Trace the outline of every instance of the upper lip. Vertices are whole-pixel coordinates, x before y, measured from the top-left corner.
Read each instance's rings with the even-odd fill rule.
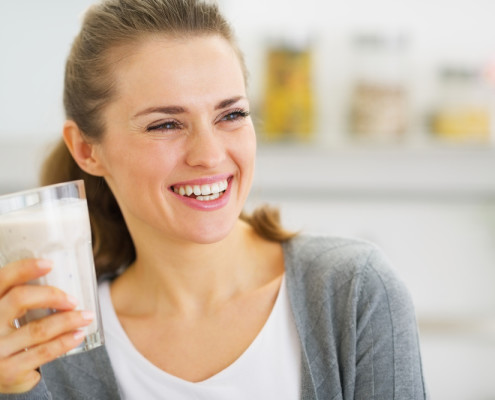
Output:
[[[171,188],[176,187],[189,185],[189,186],[206,184],[210,184],[221,181],[226,179],[230,179],[233,175],[231,174],[225,173],[227,174],[220,174],[212,176],[205,177],[193,179],[185,181],[178,182],[171,185]]]

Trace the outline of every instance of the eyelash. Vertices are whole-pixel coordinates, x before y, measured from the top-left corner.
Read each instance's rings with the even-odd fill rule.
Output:
[[[221,117],[220,121],[233,122],[238,120],[247,118],[250,114],[250,112],[242,109],[237,109],[230,111]],[[148,132],[163,130],[173,130],[182,128],[183,125],[180,122],[173,120],[169,121],[166,121],[156,125],[149,126],[146,130]],[[173,125],[173,127],[166,128],[167,125]],[[232,117],[234,118],[227,118]]]
[[[249,111],[248,111],[241,109],[236,109],[227,113],[226,115],[222,116],[221,120],[227,120],[227,119],[224,118],[231,116],[235,116],[235,118],[233,119],[228,119],[229,122],[230,121],[234,121],[238,119],[242,119],[246,118],[250,115]]]
[[[171,130],[180,129],[183,125],[176,121],[167,121],[156,125],[150,126],[145,130],[148,132],[164,130]],[[169,125],[173,125],[173,127],[165,128],[167,127],[164,127]]]

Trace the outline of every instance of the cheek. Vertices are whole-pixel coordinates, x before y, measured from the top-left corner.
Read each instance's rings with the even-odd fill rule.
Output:
[[[135,189],[141,186],[147,186],[157,180],[163,180],[173,169],[177,162],[177,152],[172,149],[168,146],[164,146],[159,143],[133,143],[128,146],[124,146],[116,144],[107,152],[105,158],[108,174],[108,178],[112,180],[116,186],[123,188],[130,185]]]
[[[245,151],[244,149],[245,155],[246,163],[250,165],[251,169],[254,169],[255,160],[256,156],[256,149],[257,147],[256,136],[253,129],[253,131],[249,136],[246,144],[245,145]]]
[[[236,146],[236,159],[239,166],[244,175],[244,179],[250,186],[253,178],[254,172],[256,153],[256,139],[254,131],[246,136],[244,140],[240,141]]]

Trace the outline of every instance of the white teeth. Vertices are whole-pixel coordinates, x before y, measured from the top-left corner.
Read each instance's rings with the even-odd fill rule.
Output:
[[[212,192],[210,185],[205,184],[201,186],[201,195],[205,196],[206,195],[210,195]]]
[[[219,197],[221,193],[227,189],[228,185],[227,179],[222,181],[216,182],[210,185],[209,184],[197,185],[189,185],[174,187],[174,192],[183,196],[190,196],[193,194],[195,195],[197,200],[204,201],[209,200],[213,200]]]
[[[219,193],[215,193],[215,194],[205,196],[201,195],[202,196],[197,196],[196,199],[202,201],[214,200],[220,197],[220,195]]]
[[[221,191],[220,188],[219,184],[217,183],[215,183],[211,185],[211,192],[214,194],[219,193]]]

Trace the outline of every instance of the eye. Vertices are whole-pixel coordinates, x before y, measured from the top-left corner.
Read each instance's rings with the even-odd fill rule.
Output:
[[[232,111],[231,111],[226,114],[222,116],[221,121],[234,121],[246,118],[251,114],[247,111],[242,109],[237,109]]]
[[[158,131],[165,131],[174,130],[182,128],[182,124],[177,121],[173,120],[169,121],[162,122],[158,124],[147,127],[146,130],[147,132]]]

